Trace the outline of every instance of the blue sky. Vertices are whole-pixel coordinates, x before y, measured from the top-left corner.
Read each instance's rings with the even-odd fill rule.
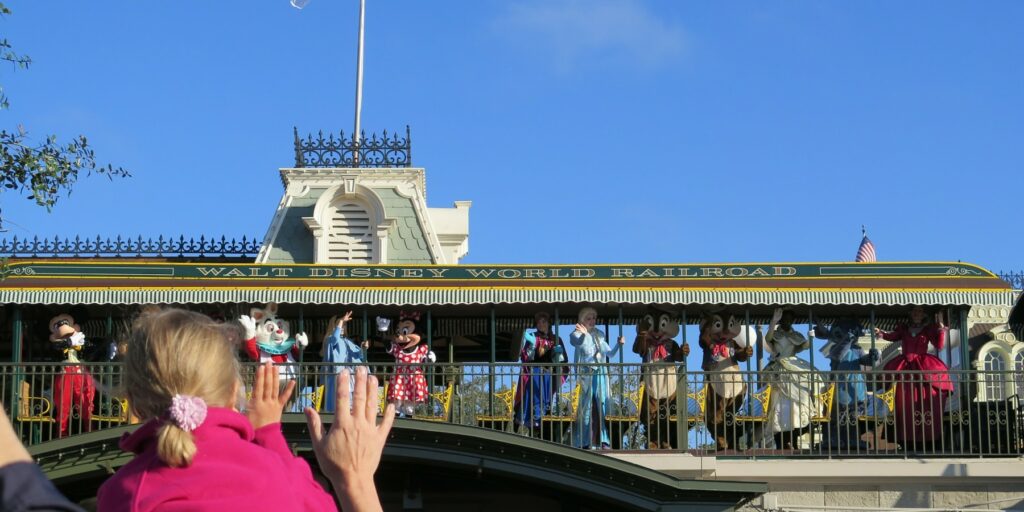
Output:
[[[884,2],[698,2],[619,0],[486,0],[460,1],[368,0],[364,127],[369,130],[412,128],[414,163],[427,169],[430,206],[450,206],[454,200],[473,200],[469,262],[632,262],[851,261],[865,223],[882,260],[965,260],[997,270],[1024,268],[1020,210],[1024,165],[1024,42],[1020,29],[1024,2]],[[13,108],[0,114],[5,129],[23,124],[34,136],[88,134],[101,160],[128,168],[135,177],[125,180],[86,179],[51,214],[8,192],[0,199],[9,235],[263,235],[283,190],[276,169],[292,165],[292,125],[303,131],[351,129],[354,82],[356,0],[314,0],[300,12],[283,0],[199,2],[102,2],[14,0],[0,28],[16,49],[35,60],[30,70],[0,69]]]

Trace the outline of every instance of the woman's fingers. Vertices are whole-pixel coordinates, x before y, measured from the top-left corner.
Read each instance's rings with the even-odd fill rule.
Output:
[[[350,391],[351,393],[350,373],[348,369],[343,369],[336,377],[336,389],[335,400],[336,404],[335,413],[336,420],[343,426],[350,425],[352,421],[351,414]]]
[[[367,398],[365,406],[365,419],[369,422],[373,423],[376,419],[378,406],[377,395],[378,385],[378,381],[376,377],[372,375],[368,377],[366,385]]]
[[[276,397],[280,384],[280,379],[279,368],[268,361],[267,366],[267,376],[269,377],[264,384],[264,401],[272,401]]]
[[[280,394],[278,397],[279,402],[282,406],[289,401],[296,387],[296,381],[292,380],[289,380],[286,385],[284,390]]]
[[[382,444],[385,442],[394,422],[396,409],[394,404],[392,403],[387,405],[384,411],[382,421],[378,428],[378,433],[380,436],[380,440]]]
[[[314,449],[318,449],[323,437],[322,422],[318,413],[312,407],[306,407],[304,411],[306,415],[310,436]]]
[[[367,388],[366,384],[367,378],[367,369],[363,365],[356,368],[354,383],[353,400],[351,413],[348,409],[342,410],[346,413],[357,415],[365,409],[367,400]]]
[[[263,394],[263,390],[266,377],[265,378],[266,369],[265,365],[259,365],[256,370],[255,380],[250,400],[254,402],[262,400]]]

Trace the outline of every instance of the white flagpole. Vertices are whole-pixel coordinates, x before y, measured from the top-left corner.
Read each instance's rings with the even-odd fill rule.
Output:
[[[353,137],[353,141],[356,146],[356,150],[354,154],[354,164],[358,168],[360,157],[360,152],[359,147],[362,141],[360,137],[363,72],[364,38],[365,8],[365,0],[360,0],[357,55],[356,86],[355,113]]]

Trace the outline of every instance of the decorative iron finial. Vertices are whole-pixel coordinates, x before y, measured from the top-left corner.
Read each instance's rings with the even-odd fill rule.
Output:
[[[305,163],[304,158],[302,151],[302,143],[300,139],[298,134],[297,127],[293,126],[294,139],[295,157],[295,168],[301,168],[305,167]]]
[[[390,133],[386,130],[379,134],[373,133],[368,135],[364,132],[346,139],[343,131],[336,136],[330,133],[325,137],[321,130],[315,138],[312,133],[304,139],[300,139],[295,128],[296,146],[296,167],[324,168],[329,167],[360,167],[364,168],[383,167],[411,167],[411,129],[406,126],[406,137],[402,138],[398,132]]]

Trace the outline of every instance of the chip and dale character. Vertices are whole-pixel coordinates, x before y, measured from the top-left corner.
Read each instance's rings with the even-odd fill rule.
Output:
[[[60,314],[50,319],[48,326],[50,332],[49,339],[53,347],[60,352],[64,364],[60,374],[56,376],[53,385],[53,399],[59,429],[58,436],[63,437],[69,433],[69,422],[73,412],[77,407],[81,420],[82,431],[91,431],[91,419],[95,389],[92,377],[88,373],[80,364],[79,354],[86,346],[86,339],[75,319],[70,314]]]
[[[676,414],[676,396],[678,374],[676,364],[684,362],[689,353],[689,347],[687,343],[679,344],[673,339],[679,334],[680,328],[678,320],[668,313],[652,311],[641,317],[637,325],[637,335],[631,351],[640,356],[644,364],[643,368],[644,396],[641,397],[640,418],[646,430],[650,449],[672,449],[678,447],[676,430],[668,419]]]
[[[726,450],[735,445],[743,430],[742,425],[738,424],[734,419],[743,401],[746,385],[738,363],[747,361],[753,355],[753,349],[742,334],[744,330],[735,316],[728,313],[706,313],[700,322],[700,345],[703,350],[702,369],[705,373],[705,424],[714,437],[718,450]]]

